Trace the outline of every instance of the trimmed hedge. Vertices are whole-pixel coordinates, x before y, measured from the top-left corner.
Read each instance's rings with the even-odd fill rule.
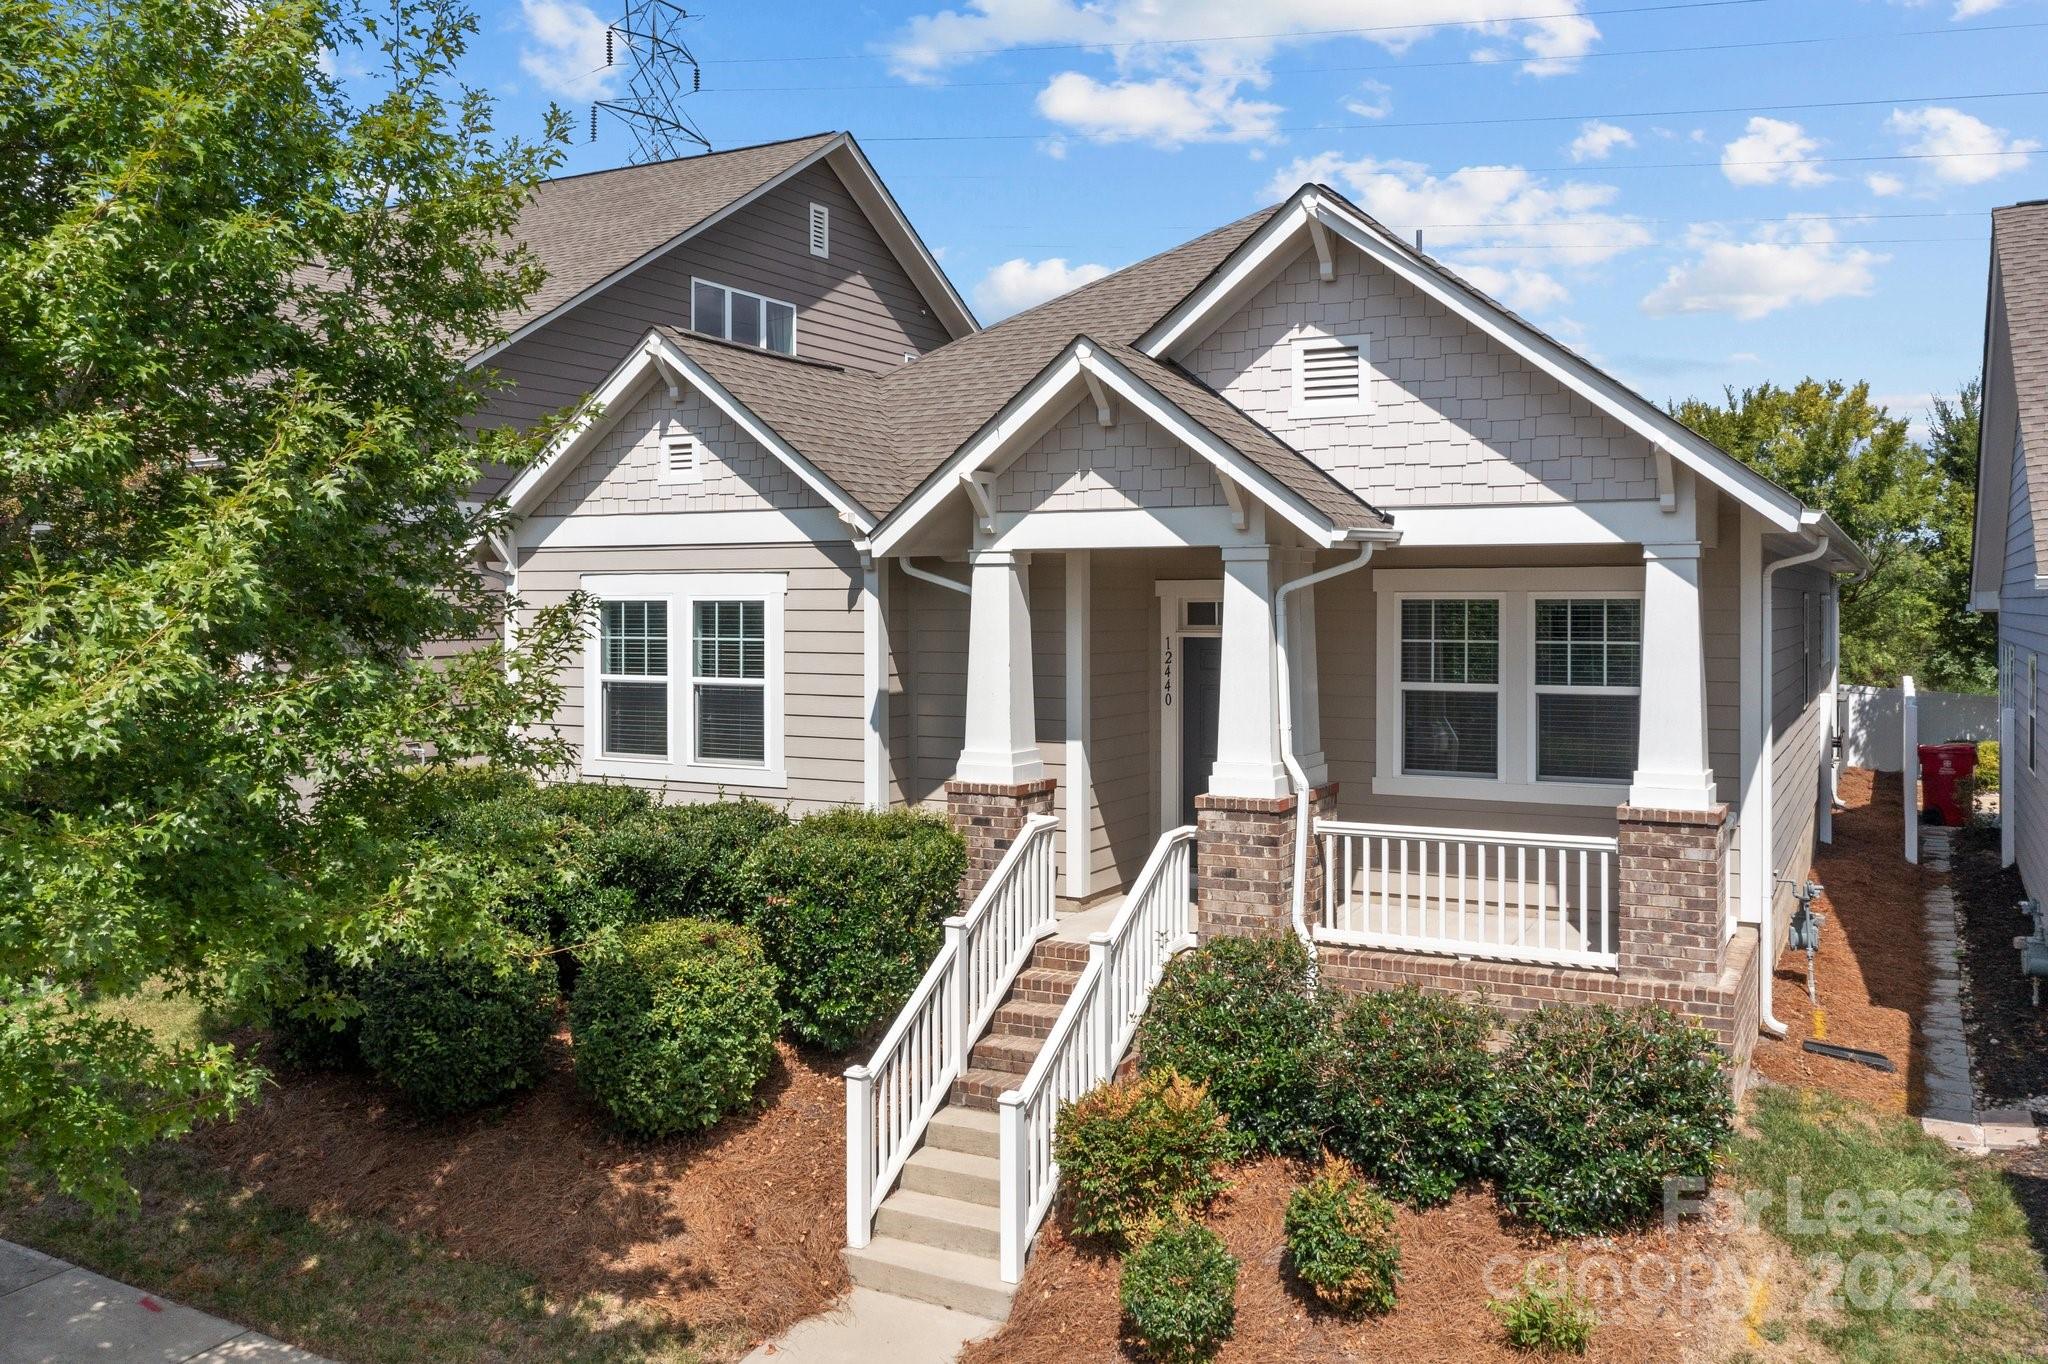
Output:
[[[1221,1172],[1229,1157],[1229,1138],[1223,1116],[1202,1086],[1168,1071],[1105,1083],[1060,1108],[1054,1130],[1054,1157],[1061,1168],[1060,1195],[1068,1227],[1077,1234],[1123,1240],[1160,1216],[1190,1212],[1203,1206],[1226,1186]]]
[[[1119,1285],[1124,1327],[1132,1343],[1148,1358],[1170,1364],[1184,1364],[1209,1358],[1233,1332],[1239,1264],[1214,1233],[1196,1222],[1179,1219],[1163,1223],[1123,1263]]]
[[[749,923],[759,933],[767,957],[781,974],[780,1000],[790,1031],[803,1041],[839,1052],[855,1047],[894,1017],[942,943],[942,920],[958,910],[958,890],[966,861],[963,841],[941,817],[905,810],[878,812],[838,809],[815,814],[763,836],[743,869]]]
[[[1341,1160],[1327,1160],[1314,1180],[1298,1188],[1290,1199],[1283,1221],[1289,1258],[1295,1274],[1321,1302],[1341,1313],[1384,1313],[1392,1310],[1396,1303],[1400,1255],[1393,1208]]]
[[[776,977],[752,931],[732,924],[676,919],[635,929],[626,934],[618,949],[588,962],[569,1010],[578,1082],[628,1135],[653,1138],[704,1129],[749,1100],[770,1069],[780,1020],[775,1000]]]
[[[1412,987],[1356,997],[1340,1013],[1328,1092],[1330,1149],[1350,1160],[1396,1198],[1419,1208],[1447,1201],[1463,1182],[1484,1172],[1491,1157],[1500,1111],[1499,1089],[1487,1045],[1499,1021],[1493,1010],[1427,995]]]
[[[556,970],[542,943],[514,938],[501,954],[394,958],[368,970],[358,993],[364,1008],[360,1050],[372,1070],[428,1115],[445,1115],[482,1107],[538,1080],[556,1003]]]
[[[309,948],[301,957],[300,977],[303,988],[295,1003],[271,1008],[267,1017],[282,1061],[291,1068],[307,1070],[351,1070],[362,1065],[360,1042],[362,1017],[355,1001],[364,976],[360,970],[343,965],[329,948]]]
[[[763,837],[790,824],[779,808],[754,800],[721,801],[704,804],[661,806],[627,817],[599,834],[590,845],[589,858],[597,883],[631,895],[631,922],[643,923],[683,917],[743,922],[750,907],[750,886],[743,872],[746,860]]]
[[[1330,1005],[1310,988],[1309,956],[1300,941],[1292,935],[1273,938],[1220,938],[1174,958],[1167,967],[1138,1033],[1139,1065],[1147,1073],[1170,1070],[1202,1083],[1225,1113],[1242,1149],[1311,1156],[1321,1148],[1324,1124],[1322,1081],[1331,1042]]]
[[[1731,1131],[1734,1110],[1724,1061],[1711,1032],[1660,1009],[1619,1009],[1605,1005],[1545,1007],[1518,1024],[1498,1064],[1503,1096],[1495,1161],[1501,1199],[1512,1212],[1551,1232],[1575,1235],[1616,1230],[1651,1220],[1662,1208],[1663,1181],[1670,1176],[1707,1177]]]

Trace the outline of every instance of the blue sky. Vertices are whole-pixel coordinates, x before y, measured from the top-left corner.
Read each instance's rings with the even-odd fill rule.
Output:
[[[1919,415],[1930,392],[1950,391],[1979,367],[1989,207],[2047,193],[2048,93],[2048,76],[2048,0],[1262,0],[994,0],[856,5],[709,0],[686,32],[703,66],[703,90],[685,106],[718,148],[832,129],[851,129],[985,321],[1246,213],[1309,178],[1329,181],[1555,333],[1659,400],[1803,375],[1864,379],[1895,409]],[[589,100],[604,90],[603,29],[623,0],[508,0],[479,6],[484,31],[466,74],[501,97],[501,125],[529,129],[550,98],[573,109],[586,136]],[[596,144],[572,148],[571,171],[621,164],[631,148],[625,129],[606,123]]]

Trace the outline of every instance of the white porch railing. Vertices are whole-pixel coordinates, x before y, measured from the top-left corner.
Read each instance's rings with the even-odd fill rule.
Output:
[[[1060,1106],[1108,1079],[1128,1046],[1169,958],[1194,944],[1191,911],[1195,828],[1186,825],[1163,835],[1108,929],[1091,936],[1089,960],[1029,1072],[1018,1087],[999,1099],[999,1225],[1000,1273],[1005,1282],[1019,1282],[1028,1248],[1054,1197],[1059,1171],[1052,1157],[1053,1126]]]
[[[1054,835],[1059,822],[1049,814],[1030,816],[965,914],[945,920],[945,943],[869,1061],[847,1069],[847,1243],[855,1249],[869,1244],[875,1211],[963,1069],[973,1041],[986,1026],[1037,941],[1055,928]]]
[[[1555,965],[1612,968],[1618,964],[1617,840],[1611,837],[1548,836],[1319,820],[1316,825],[1326,860],[1324,906],[1314,935],[1321,942]]]

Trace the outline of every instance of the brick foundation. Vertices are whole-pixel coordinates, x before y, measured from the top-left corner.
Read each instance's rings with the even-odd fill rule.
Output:
[[[1291,932],[1289,907],[1293,870],[1296,798],[1292,796],[1262,798],[1207,795],[1196,796],[1195,896],[1197,937],[1203,942],[1220,935],[1265,936]],[[1319,907],[1322,893],[1319,849],[1311,843],[1307,902],[1313,915]],[[1333,813],[1337,787],[1333,782],[1310,792],[1313,817],[1327,818]]]
[[[1621,974],[1626,977],[1698,984],[1718,980],[1725,962],[1722,928],[1726,902],[1726,869],[1732,826],[1726,804],[1704,810],[1666,810],[1624,805],[1618,809],[1619,917],[1617,940]]]
[[[967,867],[959,890],[962,905],[970,905],[1022,828],[1027,816],[1052,813],[1056,780],[1047,778],[1032,782],[1011,785],[949,781],[945,787],[949,819],[966,841]]]

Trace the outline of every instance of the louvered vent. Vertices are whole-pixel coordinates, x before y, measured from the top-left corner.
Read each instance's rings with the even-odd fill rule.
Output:
[[[1298,356],[1300,371],[1300,395],[1304,404],[1311,406],[1338,405],[1355,408],[1362,395],[1362,372],[1360,348],[1356,343],[1337,341],[1303,343]]]
[[[809,207],[809,253],[816,257],[825,258],[829,256],[829,210],[827,206],[813,203]]]
[[[664,473],[667,480],[678,481],[694,478],[697,467],[696,447],[693,440],[689,435],[677,434],[667,438],[664,449]]]

